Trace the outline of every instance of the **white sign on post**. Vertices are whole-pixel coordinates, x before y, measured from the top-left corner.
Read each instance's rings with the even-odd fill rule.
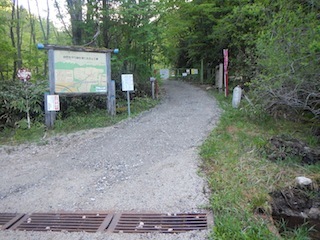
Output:
[[[122,91],[134,91],[133,74],[123,74],[121,75],[122,83]]]
[[[60,111],[60,108],[59,95],[47,95],[47,107],[48,111]]]
[[[128,113],[129,118],[131,114],[130,107],[130,91],[132,91],[134,90],[133,75],[134,74],[123,74],[121,75],[122,83],[122,91],[127,91],[127,97]]]

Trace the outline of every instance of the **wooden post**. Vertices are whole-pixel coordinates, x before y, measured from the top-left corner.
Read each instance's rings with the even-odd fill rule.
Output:
[[[224,63],[224,79],[225,93],[225,97],[229,96],[228,95],[228,68],[229,58],[229,54],[228,49],[223,49]]]
[[[106,54],[106,63],[107,67],[106,71],[107,71],[106,75],[107,87],[107,109],[108,113],[112,115],[113,112],[115,112],[115,105],[113,104],[112,97],[113,93],[112,91],[111,74],[111,54],[112,53],[108,52]]]
[[[127,91],[127,101],[128,115],[129,119],[131,115],[130,104],[130,91]]]
[[[153,81],[151,82],[152,94],[152,99],[155,99],[155,82]]]
[[[223,63],[219,64],[219,67],[218,80],[219,78],[218,83],[219,92],[222,92],[223,86],[223,64],[221,64]]]
[[[45,92],[44,95],[44,101],[45,117],[45,124],[47,127],[51,127],[51,118],[49,110],[48,112],[48,107],[47,96],[51,93]]]
[[[111,94],[110,98],[111,104],[110,102],[111,106],[111,112],[110,112],[112,116],[115,116],[116,114],[116,96],[115,85],[115,81],[113,80],[111,80],[111,88],[110,90]]]
[[[200,80],[201,84],[203,84],[204,78],[204,62],[202,57],[201,62],[200,76]]]
[[[55,119],[56,117],[56,112],[51,111],[47,111],[47,95],[53,95],[55,91],[55,85],[54,66],[54,51],[53,49],[49,49],[48,53],[49,63],[48,67],[49,69],[49,89],[50,93],[45,93],[45,110],[46,108],[45,115],[45,122],[47,127],[49,128],[53,128]]]

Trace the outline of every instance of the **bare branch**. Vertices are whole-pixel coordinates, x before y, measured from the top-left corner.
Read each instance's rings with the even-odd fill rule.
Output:
[[[69,37],[73,37],[72,36],[68,30],[68,29],[64,20],[62,19],[64,19],[60,10],[60,7],[57,1],[58,0],[55,0],[55,6],[58,11],[59,18],[61,21],[64,27],[65,31],[69,36]]]

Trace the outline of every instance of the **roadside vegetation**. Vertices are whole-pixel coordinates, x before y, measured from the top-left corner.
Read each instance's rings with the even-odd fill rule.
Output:
[[[201,155],[204,160],[202,169],[206,172],[211,190],[210,207],[214,213],[215,224],[212,235],[212,239],[238,239],[308,239],[308,227],[304,226],[296,229],[287,229],[284,224],[280,226],[272,220],[269,193],[275,190],[294,185],[296,176],[308,176],[316,180],[320,180],[320,163],[313,165],[301,165],[293,158],[282,161],[271,161],[266,158],[265,147],[271,137],[277,135],[288,135],[301,140],[314,147],[320,142],[312,133],[310,126],[297,122],[282,120],[277,120],[261,112],[247,112],[245,108],[237,109],[231,108],[231,99],[218,94],[214,94],[220,103],[220,107],[224,110],[219,123],[201,148]],[[283,231],[280,236],[277,227],[282,227]]]
[[[87,108],[87,112],[78,112],[75,107],[71,113],[66,117],[61,114],[56,115],[58,116],[53,129],[47,129],[43,122],[36,122],[32,124],[30,129],[28,129],[27,121],[24,119],[18,122],[15,128],[8,127],[0,131],[0,144],[18,144],[28,142],[33,142],[44,143],[47,137],[56,135],[63,134],[89,129],[111,126],[123,120],[128,118],[127,102],[123,100],[117,103],[117,114],[114,116],[107,114],[106,106],[104,109],[93,109]],[[147,110],[155,106],[159,100],[154,99],[147,97],[142,98],[137,96],[130,104],[131,113],[131,117],[135,117],[142,112]]]

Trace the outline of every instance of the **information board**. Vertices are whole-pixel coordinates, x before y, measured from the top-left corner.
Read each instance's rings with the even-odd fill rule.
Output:
[[[107,93],[107,76],[106,55],[105,53],[89,52],[69,51],[65,50],[54,50],[54,63],[55,85],[55,93]]]

